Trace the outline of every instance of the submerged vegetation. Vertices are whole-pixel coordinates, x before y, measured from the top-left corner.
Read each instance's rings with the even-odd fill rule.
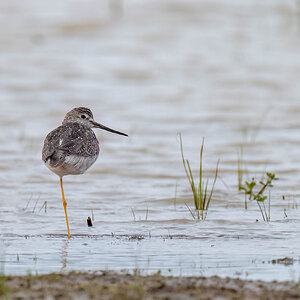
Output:
[[[273,187],[272,183],[274,180],[278,180],[275,175],[276,174],[267,172],[266,174],[267,178],[266,178],[265,182],[261,180],[258,185],[254,178],[253,177],[251,181],[245,181],[245,185],[242,185],[241,190],[243,190],[245,194],[245,200],[248,196],[248,201],[252,200],[256,201],[260,210],[262,217],[264,221],[270,221],[270,204],[271,200],[270,195],[270,191],[268,196],[264,194],[267,188],[269,188]],[[267,206],[266,206],[265,202],[268,201]],[[256,187],[260,187],[257,190]],[[244,201],[247,203],[247,200]]]
[[[218,175],[218,171],[219,161],[218,159],[212,186],[209,192],[208,187],[209,180],[207,177],[206,182],[203,178],[203,157],[204,141],[203,137],[200,153],[199,179],[199,183],[196,183],[190,166],[189,160],[185,159],[183,151],[182,137],[179,133],[180,141],[181,155],[184,168],[187,177],[193,194],[194,200],[194,205],[196,212],[196,217],[187,204],[187,206],[192,216],[199,219],[205,220],[207,215],[208,210],[212,197],[214,190],[215,185]]]
[[[245,164],[243,160],[243,146],[242,143],[238,151],[237,169],[238,179],[238,190],[244,192],[245,198],[245,209],[247,209],[249,201],[255,201],[257,204],[263,219],[265,221],[269,222],[271,218],[271,197],[270,190],[273,186],[273,181],[278,180],[275,174],[270,172],[266,172],[266,179],[257,182],[255,178],[247,180],[243,183],[243,181],[245,170]],[[212,185],[210,189],[208,187],[209,179],[204,180],[203,175],[203,161],[204,139],[203,138],[200,150],[199,178],[196,183],[195,177],[192,171],[189,160],[185,158],[183,150],[183,143],[181,134],[179,134],[182,163],[193,194],[195,213],[192,210],[186,203],[186,205],[193,218],[205,220],[207,216],[207,214],[214,190],[216,181],[218,176],[219,160],[218,160]],[[268,195],[265,194],[268,190]]]
[[[44,208],[44,212],[47,213],[47,201],[44,201],[43,205],[42,205],[38,211],[40,213],[43,208]],[[35,213],[37,206],[38,203],[40,199],[40,198],[39,196],[36,200],[34,205],[31,211],[31,213]],[[31,196],[27,202],[26,206],[24,206],[26,207],[22,209],[25,211],[26,211],[30,209],[30,203],[33,197]]]
[[[244,205],[245,209],[248,209],[248,203],[252,200],[256,201],[261,214],[264,221],[270,221],[271,202],[270,191],[269,192],[268,197],[265,193],[266,189],[273,187],[272,182],[277,179],[274,173],[266,172],[266,177],[267,177],[265,182],[261,180],[257,183],[256,179],[254,178],[244,181],[244,176],[246,172],[246,165],[244,159],[244,143],[241,143],[238,148],[237,153],[237,168],[238,190],[243,191],[245,196]],[[250,139],[248,145],[254,142],[260,126],[257,127],[253,134],[253,139]]]

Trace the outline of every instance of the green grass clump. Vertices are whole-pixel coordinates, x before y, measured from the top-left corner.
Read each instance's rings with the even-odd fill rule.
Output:
[[[245,181],[245,185],[242,186],[242,190],[244,190],[245,195],[246,199],[248,195],[248,201],[252,200],[256,201],[260,210],[262,217],[264,221],[270,221],[270,204],[271,200],[270,193],[269,191],[269,197],[264,194],[266,189],[269,188],[273,187],[272,183],[274,180],[278,180],[275,175],[276,174],[272,173],[267,172],[266,174],[267,176],[266,181],[261,181],[260,180],[258,185],[257,183],[253,177],[251,181]],[[260,185],[260,189],[254,189],[258,186],[259,186]],[[265,202],[268,201],[267,206],[266,206]]]
[[[200,183],[196,184],[194,178],[190,165],[189,161],[184,158],[182,138],[181,134],[179,134],[182,160],[186,175],[190,184],[194,199],[194,204],[196,212],[197,218],[204,220],[206,219],[207,213],[212,197],[214,190],[215,184],[217,179],[218,173],[219,159],[217,163],[214,179],[212,186],[210,191],[208,191],[208,186],[209,178],[205,182],[203,178],[203,157],[204,141],[203,137],[202,145],[200,151],[200,161],[199,178],[199,182]],[[187,206],[194,219],[195,215],[188,206]]]

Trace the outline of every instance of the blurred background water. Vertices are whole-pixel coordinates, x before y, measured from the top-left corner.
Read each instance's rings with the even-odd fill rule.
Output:
[[[65,270],[131,270],[138,268],[147,273],[161,269],[164,274],[185,275],[214,275],[271,280],[299,280],[299,231],[300,221],[297,205],[299,197],[300,95],[300,34],[299,1],[213,1],[177,0],[160,1],[82,0],[62,1],[0,1],[0,254],[1,266],[6,274],[44,273]],[[91,107],[96,121],[129,134],[129,139],[96,130],[101,146],[100,158],[85,175],[64,177],[72,240],[66,241],[66,228],[58,178],[46,168],[41,160],[41,149],[45,135],[60,124],[66,112],[77,106]],[[205,137],[204,167],[206,176],[213,176],[216,161],[220,158],[220,171],[215,192],[206,222],[194,221],[185,204],[192,206],[192,197],[180,158],[178,132],[182,132],[185,154],[197,171],[202,137]],[[248,172],[244,179],[252,177],[261,178],[266,171],[275,172],[280,179],[272,190],[271,223],[263,223],[256,203],[250,203],[248,211],[244,211],[244,196],[237,190],[237,153],[240,143],[244,143],[244,157]],[[286,257],[293,259],[289,265],[275,264],[271,260]],[[87,228],[86,217],[94,215],[94,227]]]

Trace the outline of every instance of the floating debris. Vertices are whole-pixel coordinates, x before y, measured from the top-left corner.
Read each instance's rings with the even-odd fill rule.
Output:
[[[274,259],[271,261],[273,265],[274,264],[282,264],[287,266],[288,265],[292,265],[294,263],[294,259],[289,257],[283,257],[285,258]]]
[[[144,239],[144,236],[140,235],[131,235],[130,237],[129,235],[129,240],[140,240]]]

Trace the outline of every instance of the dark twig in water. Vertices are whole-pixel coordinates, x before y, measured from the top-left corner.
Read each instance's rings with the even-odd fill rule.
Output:
[[[25,208],[24,207],[24,211],[26,211],[31,201],[33,196],[31,195],[29,199]]]
[[[177,196],[177,190],[178,182],[176,181],[175,189],[174,202],[174,208],[176,212],[176,208]]]
[[[87,219],[87,224],[90,228],[91,227],[93,226],[92,221],[92,220],[89,216]]]
[[[32,211],[32,213],[34,213],[38,202],[40,198],[40,196],[39,196],[36,201]]]
[[[44,207],[45,211],[46,214],[47,210],[47,201],[44,201],[43,205],[42,206],[39,211],[40,212]]]
[[[131,210],[133,215],[134,221],[135,222],[136,221],[134,209],[132,207]]]
[[[145,218],[146,222],[148,220],[148,216],[149,210],[147,205],[146,215]]]

